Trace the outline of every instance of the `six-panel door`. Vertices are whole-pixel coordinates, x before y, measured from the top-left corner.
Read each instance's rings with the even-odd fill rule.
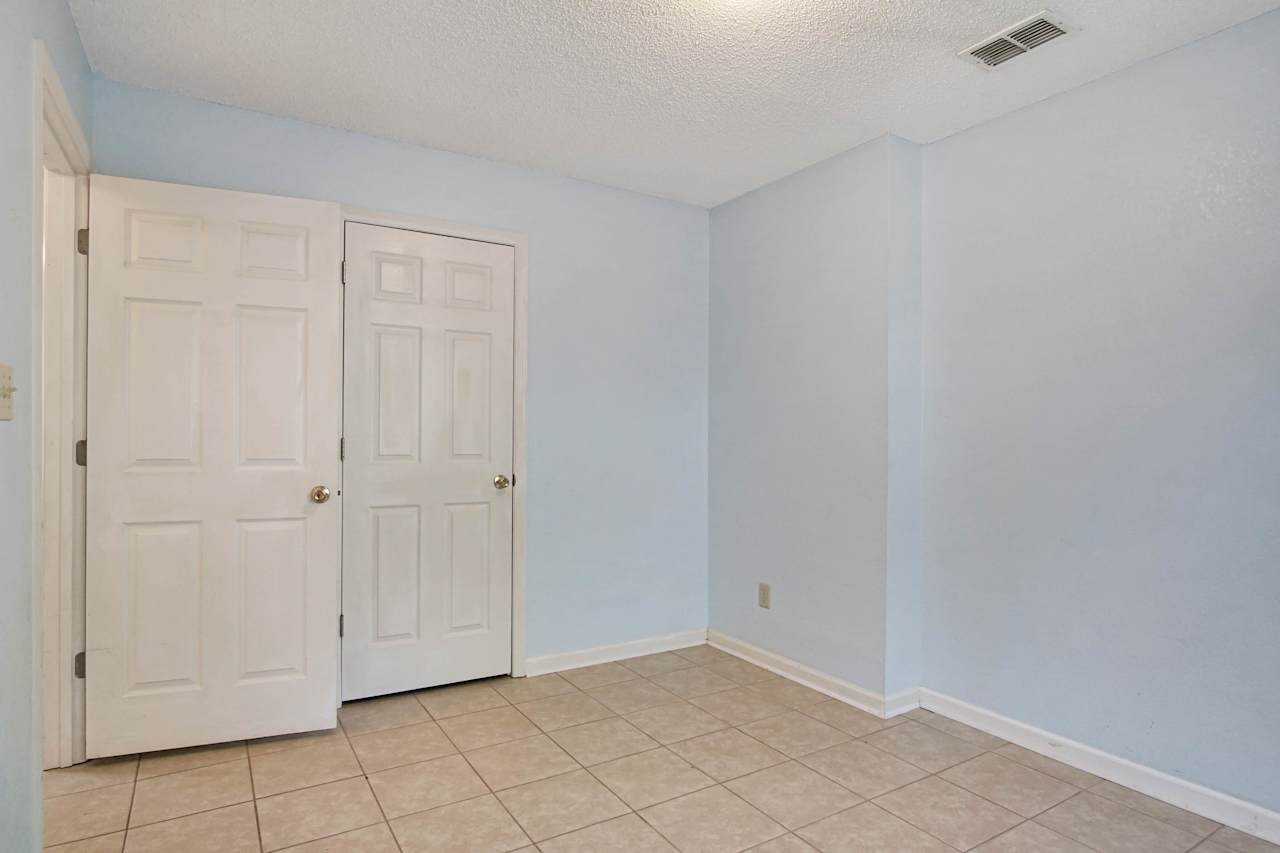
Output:
[[[343,699],[354,699],[510,672],[512,613],[512,488],[498,488],[495,477],[512,475],[513,433],[514,249],[508,246],[348,222],[345,245],[345,465],[343,555]]]
[[[308,492],[317,484],[339,489],[341,339],[340,228],[337,205],[94,175],[92,183],[88,373],[89,456],[87,522],[87,748],[93,757],[333,727],[336,723],[340,502],[313,503]]]

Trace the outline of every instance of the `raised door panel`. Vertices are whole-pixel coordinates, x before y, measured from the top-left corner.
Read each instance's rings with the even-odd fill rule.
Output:
[[[139,468],[194,468],[201,464],[202,333],[201,304],[193,302],[129,299],[125,301],[126,323],[126,368],[124,390],[130,465]]]
[[[237,522],[239,573],[242,593],[239,624],[240,632],[240,683],[253,680],[300,678],[306,675],[307,530],[305,518],[260,519]]]
[[[421,455],[422,334],[420,329],[402,326],[374,325],[372,330],[375,400],[372,409],[375,437],[374,458],[380,461],[417,461]]]
[[[201,524],[196,521],[133,523],[126,525],[126,586],[121,592],[125,598],[124,638],[127,658],[127,670],[124,696],[135,697],[162,692],[199,690],[202,685],[202,627],[204,611],[204,567]]]
[[[416,640],[420,634],[421,520],[420,508],[416,506],[380,506],[371,509],[373,554],[370,564],[373,642],[382,644]]]
[[[236,360],[237,460],[240,465],[269,465],[298,467],[304,464],[306,443],[307,379],[306,370],[307,358],[306,311],[301,309],[246,306],[236,308]]]

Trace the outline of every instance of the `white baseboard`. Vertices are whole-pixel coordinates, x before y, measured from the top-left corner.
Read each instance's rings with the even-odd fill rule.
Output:
[[[919,693],[921,706],[1036,752],[1173,805],[1274,843],[1280,843],[1280,813],[1060,736],[929,689],[921,689]]]
[[[778,674],[879,717],[885,717],[886,701],[882,694],[827,674],[790,659],[714,630],[709,630],[707,640],[709,644]],[[900,713],[918,705],[912,704],[893,713]],[[904,694],[895,694],[895,700]]]
[[[637,656],[673,650],[706,643],[707,632],[704,628],[687,631],[569,652],[530,658],[526,659],[526,675],[532,676],[615,661]]]
[[[919,688],[913,688],[890,695],[885,698],[885,711],[883,715],[886,719],[900,715],[921,706]]]

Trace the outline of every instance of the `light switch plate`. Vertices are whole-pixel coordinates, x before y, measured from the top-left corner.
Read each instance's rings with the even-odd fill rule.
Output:
[[[13,385],[13,368],[8,365],[0,365],[0,421],[10,421],[14,419],[14,398],[16,390]]]

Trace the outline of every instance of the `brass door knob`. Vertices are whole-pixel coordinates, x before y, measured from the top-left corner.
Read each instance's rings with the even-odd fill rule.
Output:
[[[502,474],[495,476],[493,481],[496,488],[500,490],[508,488],[510,484],[510,482],[507,476]]]
[[[331,498],[331,493],[328,487],[321,485],[316,485],[310,492],[309,496],[311,501],[318,504],[326,503]]]

